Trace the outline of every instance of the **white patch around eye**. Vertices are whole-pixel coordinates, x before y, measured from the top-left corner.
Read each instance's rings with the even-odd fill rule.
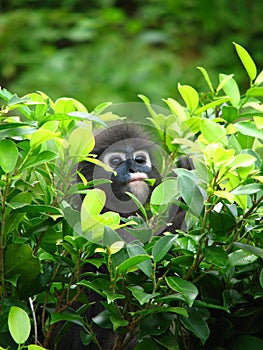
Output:
[[[141,157],[145,158],[145,163],[144,165],[149,167],[150,169],[152,166],[150,156],[148,152],[143,150],[140,150],[133,152],[133,159],[134,159],[138,156],[143,156]]]
[[[124,162],[126,159],[126,157],[124,152],[109,152],[102,156],[101,160],[104,164],[110,168],[110,169],[115,170],[116,167],[112,166],[110,162],[110,160],[114,157],[120,157]]]

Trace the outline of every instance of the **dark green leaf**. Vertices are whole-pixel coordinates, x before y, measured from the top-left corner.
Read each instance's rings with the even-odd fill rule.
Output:
[[[206,260],[210,263],[221,268],[225,268],[227,266],[228,262],[228,256],[226,252],[220,247],[215,247],[211,246],[205,248],[204,253]]]
[[[207,323],[205,318],[201,316],[203,316],[199,311],[199,309],[194,308],[190,308],[188,312],[189,312],[189,317],[179,316],[181,321],[184,326],[185,327],[189,330],[197,337],[201,340],[202,344],[206,344],[205,343],[208,338],[210,334],[210,331]]]
[[[176,239],[176,236],[174,235],[168,235],[162,237],[157,241],[153,247],[152,252],[154,262],[159,262],[163,258],[173,245]]]
[[[233,342],[232,349],[235,350],[262,350],[263,348],[263,342],[260,338],[248,335],[240,335],[236,336]]]

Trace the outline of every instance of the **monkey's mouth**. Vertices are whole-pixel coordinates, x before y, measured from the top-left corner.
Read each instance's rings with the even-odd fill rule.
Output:
[[[130,176],[130,178],[129,183],[137,181],[143,181],[149,178],[148,177],[145,173],[132,173]]]

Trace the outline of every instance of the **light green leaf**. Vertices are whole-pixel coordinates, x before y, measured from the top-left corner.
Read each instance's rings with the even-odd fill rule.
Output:
[[[259,184],[255,183],[254,184],[250,184],[238,186],[238,187],[234,189],[231,193],[235,195],[241,195],[245,194],[248,195],[257,193],[263,190],[263,184]]]
[[[46,348],[44,348],[38,345],[32,344],[28,346],[28,350],[46,350]]]
[[[239,57],[249,76],[251,81],[255,79],[257,74],[257,69],[255,64],[253,60],[249,54],[243,47],[238,44],[234,42],[235,48]]]
[[[40,128],[32,134],[30,141],[30,146],[33,148],[35,148],[42,144],[42,143],[52,139],[56,139],[60,134],[58,131],[57,133],[49,130],[48,129]]]
[[[63,97],[64,98],[59,98],[57,101],[56,99],[54,109],[55,114],[61,114],[59,113],[65,114],[76,111],[76,110],[82,112],[87,112],[87,110],[85,106],[78,101],[76,99]]]
[[[219,124],[208,119],[202,119],[200,123],[200,130],[205,140],[209,143],[215,143],[220,142],[224,144],[226,144],[226,130],[220,125]]]
[[[0,141],[0,166],[3,170],[6,173],[10,173],[14,171],[18,158],[18,150],[16,145],[12,140],[4,139]]]
[[[206,70],[205,69],[205,68],[199,66],[199,67],[196,68],[199,69],[203,76],[209,87],[211,92],[214,93],[214,89],[212,85],[212,83],[208,74]]]
[[[235,107],[238,107],[240,102],[240,93],[239,88],[236,82],[232,76],[230,79],[227,79],[223,87],[222,87],[225,94],[231,97],[231,101],[230,99],[231,104]],[[220,81],[224,80],[227,76],[228,75],[222,74],[219,75]]]
[[[157,206],[165,205],[169,204],[172,200],[176,198],[177,194],[177,179],[175,178],[169,178],[165,180],[154,189],[152,193],[150,201],[151,205],[159,205]]]
[[[81,127],[80,127],[76,129],[70,134],[68,142],[69,142],[69,153],[70,157],[75,157],[78,159],[81,157],[86,156],[91,152],[95,145],[95,140],[92,131],[87,128]]]
[[[10,333],[12,337],[17,344],[21,344],[25,343],[28,338],[30,334],[31,328],[30,319],[26,312],[22,309],[16,306],[12,306],[9,313],[8,320],[8,325]]]
[[[195,111],[195,115],[197,115],[201,114],[206,111],[215,107],[223,104],[231,100],[231,97],[227,97],[229,96],[225,97],[219,98],[199,108]]]
[[[188,85],[182,85],[178,84],[178,89],[187,106],[187,107],[192,114],[196,109],[198,107],[199,101],[199,96],[196,90],[192,87]]]
[[[85,217],[87,212],[91,216],[100,214],[105,204],[106,199],[106,195],[105,194],[102,190],[98,189],[91,189],[93,190],[88,190],[86,195],[83,201],[81,209],[81,218]]]
[[[185,120],[187,119],[187,115],[184,108],[182,107],[180,103],[175,100],[171,98],[167,98],[169,99],[163,99],[163,100],[168,106],[172,113],[177,116],[180,120]]]
[[[263,81],[263,70],[262,70],[257,77],[254,83],[255,86],[256,84],[256,86],[261,84]]]
[[[234,75],[232,74],[230,75],[225,75],[224,78],[220,79],[220,82],[216,90],[216,91],[218,95],[218,93],[222,88],[223,90],[224,85],[226,84],[228,80],[232,79]]]
[[[244,135],[253,137],[257,138],[261,140],[263,140],[263,130],[259,130],[255,125],[250,122],[242,122],[235,124],[235,126],[239,131],[240,133]]]
[[[241,167],[247,167],[252,165],[256,162],[256,158],[253,156],[249,154],[237,154],[232,161],[228,163],[228,165],[232,170]]]

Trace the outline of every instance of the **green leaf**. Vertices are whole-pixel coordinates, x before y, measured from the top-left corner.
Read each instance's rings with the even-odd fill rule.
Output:
[[[140,324],[139,337],[142,337],[146,335],[148,336],[151,335],[159,335],[164,333],[168,328],[173,320],[174,320],[175,316],[174,314],[164,313],[159,313],[161,314],[156,313],[145,317],[141,322]]]
[[[192,308],[188,310],[189,316],[189,317],[180,316],[180,320],[184,326],[185,327],[189,330],[197,337],[201,340],[202,344],[204,345],[210,334],[210,331],[207,323],[202,314],[199,310],[200,309]]]
[[[233,245],[249,253],[259,257],[262,259],[263,259],[263,249],[258,247],[253,246],[251,245],[238,242],[234,242]]]
[[[59,133],[56,133],[47,129],[41,128],[40,128],[32,134],[30,141],[30,145],[32,148],[36,148],[45,142],[52,139],[56,139],[59,135]]]
[[[228,123],[232,123],[233,122],[239,117],[238,109],[232,106],[223,106],[222,109],[222,116]]]
[[[82,127],[76,129],[70,134],[68,142],[69,142],[69,153],[70,157],[75,157],[77,161],[80,157],[82,157],[87,156],[92,150],[93,149],[95,144],[95,140],[92,131],[87,128]]]
[[[143,350],[147,349],[156,350],[161,350],[161,347],[158,346],[155,341],[149,338],[143,338],[138,345],[135,346],[134,350]]]
[[[242,194],[249,195],[254,194],[259,192],[263,190],[263,185],[261,184],[253,183],[255,184],[250,184],[238,186],[238,187],[234,189],[231,193],[235,195],[244,195]]]
[[[33,256],[32,249],[29,245],[25,244],[9,244],[6,249],[5,254],[5,272],[7,278],[11,278],[15,276],[19,276],[19,282],[23,285],[30,283],[39,275],[40,271],[40,263],[38,259]]]
[[[85,219],[86,215],[86,214],[91,215],[91,216],[100,214],[105,204],[106,199],[106,195],[105,194],[102,190],[98,189],[91,189],[93,190],[88,190],[86,195],[83,201],[81,209],[81,219]]]
[[[130,257],[139,255],[143,255],[147,254],[146,250],[140,245],[135,243],[136,242],[132,242],[128,244],[127,245],[127,251]],[[144,261],[138,265],[139,269],[144,272],[145,275],[150,278],[152,277],[152,263],[150,260],[146,260]]]
[[[14,171],[18,158],[18,150],[16,145],[12,140],[4,139],[0,141],[0,166],[3,170],[6,173],[10,173]]]
[[[8,320],[8,325],[10,333],[12,337],[17,344],[21,344],[25,343],[28,338],[30,334],[31,328],[30,319],[26,312],[22,309],[16,306],[12,306],[9,313]]]
[[[256,162],[257,159],[253,156],[249,154],[237,154],[232,161],[228,163],[228,165],[232,170],[241,167],[248,167],[252,165]]]
[[[182,295],[189,306],[192,306],[193,303],[198,294],[198,290],[195,285],[190,282],[185,280],[178,277],[166,277],[166,281],[168,285],[172,290],[176,291]]]
[[[231,75],[225,75],[224,78],[220,79],[220,82],[216,90],[216,91],[218,94],[220,90],[223,89],[223,88],[228,81],[229,80],[233,78],[233,74],[229,74]]]
[[[38,345],[32,344],[28,346],[28,350],[46,350],[46,349]]]
[[[246,91],[246,96],[249,97],[259,97],[263,96],[263,87],[252,87]]]
[[[231,98],[230,102],[234,107],[238,107],[240,102],[240,93],[239,88],[236,82],[232,76],[231,78],[226,81],[223,87],[223,91],[224,91],[226,95],[230,96]],[[219,77],[220,77],[220,81],[225,79],[227,76],[224,74],[220,74]]]
[[[107,303],[110,304],[116,300],[123,299],[127,298],[124,296],[126,295],[114,293],[110,291],[105,290],[104,293],[106,295],[107,299]]]
[[[258,256],[254,254],[252,254],[242,249],[238,250],[237,250],[229,254],[229,265],[232,266],[241,266],[248,265],[252,263],[258,259]]]
[[[125,194],[127,194],[133,201],[141,212],[146,220],[148,220],[147,212],[146,211],[143,205],[139,200],[133,193],[129,192],[125,192]]]
[[[248,335],[237,335],[234,339],[232,346],[232,349],[235,350],[262,350],[263,348],[263,342],[260,338]]]
[[[172,113],[177,116],[180,120],[185,120],[187,119],[187,115],[184,108],[175,100],[171,98],[167,98],[169,99],[163,99],[163,100],[168,106]]]
[[[153,258],[154,262],[159,262],[163,258],[173,245],[176,239],[176,235],[168,235],[160,238],[154,245],[152,251]]]
[[[199,96],[197,92],[193,87],[186,85],[182,85],[178,84],[178,89],[187,106],[187,107],[192,114],[196,109],[198,107],[199,101]]]
[[[65,313],[51,312],[51,322],[49,323],[53,324],[62,321],[68,321],[81,326],[83,325],[83,320],[81,316],[77,314],[71,313]]]
[[[199,69],[208,85],[208,88],[209,86],[211,92],[214,93],[214,89],[212,83],[208,74],[205,68],[201,67],[197,67],[197,69]]]
[[[206,104],[199,108],[195,111],[195,115],[201,114],[206,111],[210,109],[215,108],[217,106],[221,105],[230,100],[231,100],[231,97],[221,97],[223,98],[219,98],[207,104]]]
[[[127,288],[132,292],[132,293],[135,298],[139,301],[140,305],[143,305],[147,303],[152,299],[159,295],[159,293],[154,293],[148,294],[150,293],[145,293],[143,288],[139,286],[131,286]]]
[[[150,200],[150,204],[153,210],[158,212],[159,209],[163,210],[163,208],[167,209],[166,206],[175,200],[178,195],[177,186],[177,179],[173,178],[169,178],[165,180],[154,189],[151,196]]]
[[[261,269],[259,277],[259,280],[261,288],[263,288],[263,269]]]
[[[254,137],[259,139],[262,140],[263,140],[263,130],[259,130],[253,123],[249,122],[241,122],[236,124],[235,125],[235,126],[239,131],[241,134]]]
[[[206,260],[210,263],[221,268],[225,268],[227,266],[228,262],[228,256],[226,252],[220,247],[214,247],[210,246],[212,247],[206,247],[204,253]]]
[[[226,130],[220,125],[219,124],[208,119],[202,119],[200,123],[200,130],[205,140],[209,143],[216,143],[220,142],[224,144],[226,144]]]
[[[128,270],[137,269],[138,269],[138,265],[144,261],[145,261],[151,258],[149,257],[151,256],[143,254],[135,256],[134,256],[127,259],[117,266],[117,272],[122,274],[127,272]]]
[[[176,169],[176,173],[178,174],[178,189],[180,194],[187,205],[189,209],[189,212],[198,217],[203,209],[204,205],[204,201],[206,197],[206,194],[202,188],[197,184],[199,181],[192,172],[186,169]]]
[[[251,81],[255,79],[257,74],[257,71],[256,66],[253,60],[249,54],[243,47],[238,44],[234,42],[235,48],[239,57],[249,76]]]
[[[57,153],[53,151],[47,150],[42,152],[41,152],[36,155],[31,155],[28,159],[23,165],[20,169],[20,171],[23,171],[32,167],[36,167],[42,164],[48,163],[49,162],[57,157]]]
[[[254,83],[254,85],[260,85],[263,81],[263,70],[262,70],[257,77]]]
[[[127,327],[129,325],[129,321],[128,321],[124,319],[123,319],[118,315],[113,314],[113,315],[110,316],[110,321],[111,321],[113,326],[113,330],[115,331],[120,327]]]
[[[59,114],[60,113],[65,114],[76,111],[76,110],[82,112],[87,112],[87,110],[83,104],[82,104],[78,101],[76,99],[63,97],[56,100],[55,104],[55,108],[54,110],[55,114]]]
[[[28,213],[44,213],[58,215],[62,216],[62,213],[59,208],[54,207],[47,205],[34,205],[26,204],[25,202],[25,205],[15,209],[15,213],[21,213],[19,212]]]

